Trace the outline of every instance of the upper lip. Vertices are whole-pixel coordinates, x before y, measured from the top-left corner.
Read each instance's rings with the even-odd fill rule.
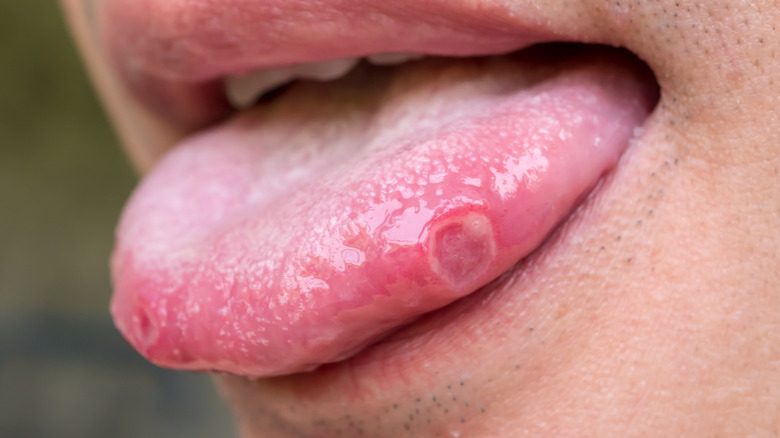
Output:
[[[147,0],[115,0],[107,9],[105,28],[109,33],[110,44],[121,52],[125,64],[164,78],[187,81],[201,81],[258,68],[385,52],[420,52],[445,55],[471,55],[501,53],[553,37],[552,33],[526,17],[515,15],[495,3],[447,0],[435,5],[415,0],[403,0],[391,2],[342,1],[336,6],[321,1],[304,11],[300,2],[273,2],[242,0],[229,3],[181,1],[164,3]]]
[[[325,2],[305,8],[298,2],[272,2],[241,0],[225,5],[218,2],[161,2],[150,0],[116,0],[106,4],[100,23],[109,59],[127,87],[148,107],[164,119],[186,130],[200,129],[223,119],[233,111],[225,98],[220,82],[225,76],[245,73],[255,69],[388,52],[409,52],[440,55],[468,56],[504,53],[525,47],[537,42],[565,39],[527,14],[511,11],[500,3],[442,0],[433,5],[412,0],[385,2],[346,1],[334,6]]]

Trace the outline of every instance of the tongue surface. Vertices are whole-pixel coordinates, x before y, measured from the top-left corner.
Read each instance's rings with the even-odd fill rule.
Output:
[[[560,62],[532,55],[453,61],[426,61],[393,69],[361,69],[333,84],[298,83],[275,99],[177,147],[140,185],[124,213],[112,262],[115,290],[111,311],[121,332],[146,358],[162,366],[195,370],[217,370],[255,377],[300,372],[350,356],[394,328],[471,293],[496,278],[537,247],[619,157],[655,102],[644,71],[617,57],[593,55]]]

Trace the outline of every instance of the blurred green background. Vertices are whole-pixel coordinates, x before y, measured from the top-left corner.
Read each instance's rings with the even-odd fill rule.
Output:
[[[70,437],[234,437],[226,408],[215,394],[207,376],[165,371],[149,365],[130,349],[113,328],[107,310],[111,290],[107,262],[112,243],[113,228],[123,204],[136,181],[98,105],[55,1],[7,1],[0,2],[0,155],[0,438]]]

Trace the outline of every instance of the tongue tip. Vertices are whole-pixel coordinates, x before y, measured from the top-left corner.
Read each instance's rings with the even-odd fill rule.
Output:
[[[151,361],[155,362],[155,348],[161,339],[163,328],[160,320],[148,306],[146,306],[137,299],[132,302],[127,302],[131,295],[126,293],[115,293],[110,308],[115,325],[119,331],[132,346],[142,355]]]

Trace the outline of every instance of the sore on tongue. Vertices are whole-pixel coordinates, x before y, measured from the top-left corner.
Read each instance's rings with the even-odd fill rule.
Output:
[[[328,84],[298,83],[276,99],[180,145],[142,182],[123,213],[112,263],[115,289],[111,307],[117,326],[134,347],[154,363],[171,368],[221,371],[254,377],[295,373],[347,358],[393,329],[480,289],[534,250],[616,161],[652,107],[655,96],[644,70],[619,57],[591,54],[580,59],[542,63],[533,55],[447,61],[426,61],[389,70],[359,69],[340,81]]]
[[[490,267],[496,255],[496,251],[491,220],[482,214],[471,213],[462,217],[436,224],[429,243],[429,260],[432,270],[439,275],[455,289],[473,287],[475,280],[480,278]]]

